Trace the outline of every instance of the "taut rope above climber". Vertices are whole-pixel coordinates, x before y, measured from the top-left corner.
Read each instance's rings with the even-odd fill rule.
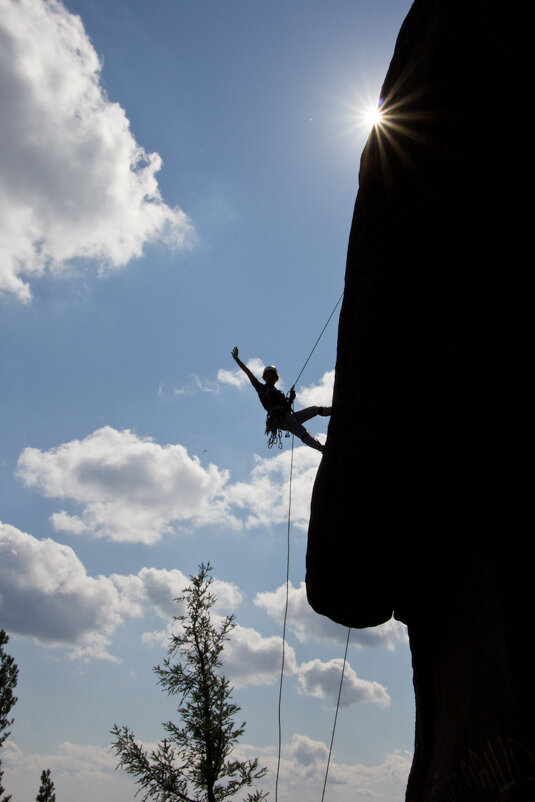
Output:
[[[301,410],[293,411],[292,406],[296,394],[293,386],[287,396],[275,386],[279,379],[278,372],[274,366],[265,367],[263,374],[264,384],[260,381],[240,359],[238,347],[232,349],[232,356],[241,369],[245,372],[256,391],[263,406],[267,413],[266,424],[266,433],[269,437],[268,446],[270,447],[277,441],[282,449],[281,431],[285,431],[294,434],[300,438],[303,443],[321,452],[325,451],[324,446],[315,438],[310,435],[303,425],[304,422],[318,415],[323,416],[331,416],[332,407],[311,406]]]

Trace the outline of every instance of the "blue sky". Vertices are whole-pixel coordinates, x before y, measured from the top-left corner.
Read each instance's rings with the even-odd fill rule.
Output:
[[[16,722],[2,756],[6,788],[15,801],[35,797],[41,770],[50,766],[59,799],[130,801],[134,781],[115,770],[107,733],[114,722],[131,725],[139,739],[151,744],[161,736],[160,722],[173,717],[173,705],[155,685],[151,667],[162,661],[175,599],[201,561],[213,563],[220,613],[235,612],[239,626],[227,650],[226,668],[247,724],[240,754],[257,756],[272,770],[263,787],[272,792],[277,748],[277,707],[284,597],[290,440],[279,453],[266,448],[263,413],[255,394],[229,356],[234,344],[255,371],[275,362],[287,391],[295,380],[343,288],[347,242],[356,192],[358,165],[367,134],[362,112],[376,101],[409,0],[340,0],[263,4],[251,1],[105,0],[0,0],[1,124],[0,173],[1,436],[0,621],[20,669]],[[413,744],[413,703],[409,651],[403,626],[393,621],[378,629],[353,632],[326,799],[338,802],[373,796],[379,802],[402,800]],[[346,631],[308,609],[303,588],[309,496],[320,455],[295,442],[287,664],[282,709],[283,745],[279,799],[320,799]],[[336,314],[297,385],[297,406],[329,402],[336,355]],[[341,558],[340,582],[357,582],[362,566],[344,566]],[[318,417],[308,428],[322,440],[326,421]]]

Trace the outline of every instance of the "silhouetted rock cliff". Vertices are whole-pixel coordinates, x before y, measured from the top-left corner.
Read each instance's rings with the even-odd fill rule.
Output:
[[[491,0],[416,0],[402,27],[382,92],[384,121],[371,135],[361,159],[358,193],[349,244],[345,295],[340,321],[333,410],[327,444],[314,488],[307,558],[308,599],[315,610],[351,627],[375,626],[394,615],[408,625],[413,661],[416,708],[415,756],[407,793],[408,802],[490,802],[535,799],[535,727],[531,651],[534,592],[534,556],[522,455],[530,456],[524,376],[529,375],[531,331],[531,169],[533,141],[532,73],[528,27],[523,5]]]

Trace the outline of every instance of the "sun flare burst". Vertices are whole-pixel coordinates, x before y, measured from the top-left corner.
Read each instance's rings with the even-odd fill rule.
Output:
[[[383,113],[380,107],[376,106],[370,105],[363,110],[363,123],[368,130],[370,130],[375,127],[379,125],[383,120]]]

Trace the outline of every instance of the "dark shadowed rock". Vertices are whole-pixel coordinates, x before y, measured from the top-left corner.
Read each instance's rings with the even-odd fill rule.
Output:
[[[359,187],[349,244],[345,295],[340,321],[333,410],[326,449],[314,487],[307,559],[308,598],[315,610],[351,627],[375,626],[394,615],[409,625],[417,711],[415,756],[407,793],[410,802],[535,800],[535,714],[532,689],[531,642],[534,593],[533,548],[525,490],[523,452],[530,456],[523,376],[529,375],[531,239],[531,169],[533,141],[532,74],[527,18],[518,4],[480,0],[416,0],[402,27],[382,92],[385,121],[370,137],[361,159]]]

